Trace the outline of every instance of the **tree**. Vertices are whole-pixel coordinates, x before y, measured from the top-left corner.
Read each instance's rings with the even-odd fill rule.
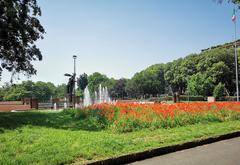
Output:
[[[51,96],[54,96],[55,92],[55,91],[54,87],[55,88],[54,84],[47,82],[49,83],[41,82],[43,81],[39,81],[35,83],[34,88],[34,96],[40,101],[45,101],[50,100]]]
[[[38,16],[41,16],[41,12],[40,8],[37,4],[37,0],[0,0],[0,77],[4,68],[8,71],[12,72],[12,75],[22,72],[26,75],[31,76],[29,75],[36,74],[36,71],[33,66],[31,62],[37,60],[42,60],[42,55],[39,49],[36,47],[35,42],[39,39],[43,39],[43,34],[46,32],[38,19]]]
[[[62,98],[65,96],[66,92],[66,84],[63,84],[59,85],[56,87],[53,83],[49,82],[45,82],[39,81],[35,83],[31,81],[24,81],[20,84],[11,85],[7,84],[5,85],[1,88],[0,89],[0,100],[10,101],[11,100],[20,100],[24,98],[36,98],[40,101],[49,101],[52,95],[53,98]]]
[[[171,89],[172,93],[178,92],[176,93],[182,94],[184,91],[186,87],[186,77],[182,74],[181,69],[182,62],[185,61],[181,58],[177,60],[175,60],[172,62],[167,64],[165,70],[165,74],[164,74],[166,82]]]
[[[240,4],[240,0],[232,0],[232,2],[236,4]]]
[[[97,72],[93,73],[92,75],[88,76],[88,84],[89,90],[91,95],[93,96],[95,91],[99,91],[98,90],[100,83],[102,86],[103,87],[107,87],[110,91],[113,86],[115,82],[115,80],[114,79],[110,79],[105,75],[101,74]]]
[[[206,74],[207,77],[211,77],[215,87],[218,83],[222,82],[221,83],[225,84],[225,87],[228,93],[233,94],[235,90],[235,80],[236,82],[235,73],[234,54],[234,50],[232,49],[217,48],[217,49],[210,50],[202,53],[199,56],[200,59],[197,65],[197,72],[199,73]]]
[[[221,83],[220,83],[216,86],[215,87],[213,92],[213,96],[218,99],[219,98],[225,95],[224,94],[225,85]]]
[[[228,2],[231,2],[238,5],[240,4],[240,0],[228,0]],[[218,3],[221,3],[226,0],[217,0]]]
[[[144,95],[152,95],[163,94],[165,91],[165,84],[164,73],[165,65],[163,64],[157,64],[149,67],[142,72],[143,75],[142,76],[143,79],[142,80],[141,87],[143,90]]]
[[[35,83],[29,80],[28,81],[24,81],[19,85],[22,85],[25,90],[24,96],[23,94],[22,97],[25,98],[30,98],[34,97],[34,89]]]
[[[192,95],[197,95],[208,96],[212,95],[214,87],[213,81],[211,77],[207,77],[207,75],[205,74],[198,73],[196,74],[191,76],[188,82],[187,86],[188,92]]]
[[[5,93],[4,89],[1,87],[0,88],[0,101],[4,101],[3,100]]]
[[[139,98],[143,96],[144,95],[144,91],[142,86],[141,83],[143,83],[143,75],[140,71],[140,73],[133,74],[135,75],[131,78],[131,80],[127,82],[126,90],[128,95],[131,97]]]
[[[85,89],[88,84],[88,75],[85,73],[83,73],[83,74],[78,77],[80,78],[77,78],[77,82],[78,88],[82,90],[83,91]]]
[[[4,100],[11,101],[19,101],[27,95],[28,95],[28,91],[20,84],[16,85],[11,86],[11,88],[6,92],[4,96]]]
[[[123,78],[122,79],[116,80],[116,82],[113,87],[110,93],[111,96],[115,98],[122,98],[122,99],[127,96],[126,88],[127,82],[128,80]]]
[[[60,84],[62,85],[58,85],[55,90],[55,95],[53,95],[57,98],[62,98],[66,96],[66,89],[67,91],[66,87],[67,89],[66,84]]]
[[[126,89],[127,93],[132,97],[138,97],[146,96],[162,94],[165,92],[165,83],[164,74],[165,64],[155,64],[138,73],[136,73],[128,83],[127,82]]]
[[[20,84],[15,84],[9,85],[5,85],[3,88],[4,95],[3,96],[3,100],[7,101],[11,101],[20,100],[24,98],[30,98],[34,97],[34,86],[35,84],[31,81],[24,81]]]

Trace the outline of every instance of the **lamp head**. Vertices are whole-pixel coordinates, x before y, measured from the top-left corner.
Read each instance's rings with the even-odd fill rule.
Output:
[[[66,73],[63,75],[66,76],[71,77],[73,75]]]

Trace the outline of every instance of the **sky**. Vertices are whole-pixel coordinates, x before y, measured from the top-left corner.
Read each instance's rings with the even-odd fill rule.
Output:
[[[234,25],[231,18],[233,11],[233,5],[228,3],[218,4],[212,0],[112,0],[37,0],[43,15],[39,18],[46,31],[43,40],[38,40],[37,45],[41,51],[43,56],[43,60],[39,62],[32,62],[37,70],[37,75],[30,78],[19,75],[20,80],[15,80],[16,83],[25,80],[52,82],[57,85],[68,81],[68,77],[64,77],[64,73],[73,73],[73,55],[77,55],[76,64],[76,69],[77,75],[84,73],[91,74],[95,72],[99,72],[115,79],[123,78],[130,78],[136,73],[154,64],[170,62],[181,57],[184,57],[192,53],[198,53],[203,49],[216,45],[234,41]],[[10,73],[3,72],[1,84],[10,80]],[[240,31],[240,26],[236,32]]]

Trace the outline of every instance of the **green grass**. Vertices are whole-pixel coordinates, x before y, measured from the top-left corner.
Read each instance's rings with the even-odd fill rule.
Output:
[[[80,164],[108,158],[146,150],[158,147],[171,145],[204,138],[211,136],[219,135],[240,130],[240,120],[222,122],[214,122],[206,124],[198,124],[168,129],[159,129],[155,130],[145,129],[138,131],[127,133],[115,133],[100,126],[99,127],[93,122],[74,117],[75,113],[71,111],[69,112],[64,111],[59,113],[53,112],[36,112],[14,113],[0,113],[0,164],[6,165],[11,164],[50,164],[73,163]]]

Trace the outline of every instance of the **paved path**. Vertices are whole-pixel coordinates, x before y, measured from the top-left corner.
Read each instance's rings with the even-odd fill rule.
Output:
[[[160,156],[133,163],[130,165],[240,165],[240,137],[236,138],[222,141],[202,146],[180,151],[173,153]]]

